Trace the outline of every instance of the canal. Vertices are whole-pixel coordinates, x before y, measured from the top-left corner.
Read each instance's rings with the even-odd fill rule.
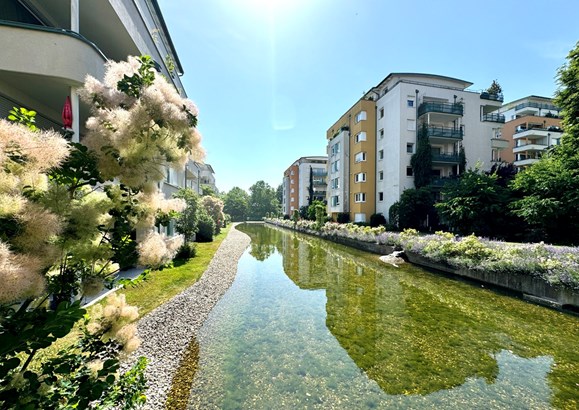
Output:
[[[235,282],[211,314],[193,345],[198,353],[190,357],[196,370],[192,377],[189,407],[207,409],[433,409],[539,409],[579,407],[579,318],[540,307],[478,286],[447,278],[407,264],[395,268],[379,261],[378,256],[358,251],[305,235],[257,224],[250,224],[237,227],[250,236],[253,242],[240,260]]]

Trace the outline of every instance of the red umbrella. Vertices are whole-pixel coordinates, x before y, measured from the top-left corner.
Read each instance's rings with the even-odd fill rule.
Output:
[[[71,101],[69,96],[67,96],[66,99],[65,103],[63,107],[62,114],[63,127],[66,129],[72,129],[73,120],[72,111]]]

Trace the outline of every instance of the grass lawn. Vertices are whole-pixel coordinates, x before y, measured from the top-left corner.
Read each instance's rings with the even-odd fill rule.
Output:
[[[126,295],[127,304],[139,307],[140,318],[142,317],[157,307],[161,305],[180,293],[187,288],[196,283],[205,271],[224,238],[226,237],[232,226],[231,224],[226,228],[222,229],[220,234],[215,237],[213,242],[205,243],[196,243],[197,252],[195,257],[186,262],[179,261],[175,262],[174,267],[150,273],[145,281],[134,287],[127,287],[118,291]]]

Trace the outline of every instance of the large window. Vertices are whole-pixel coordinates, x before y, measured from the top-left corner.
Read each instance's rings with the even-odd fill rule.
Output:
[[[383,118],[384,116],[384,108],[380,108],[379,113],[379,118]]]
[[[339,163],[341,161],[337,160],[333,162],[332,161],[331,168],[331,172],[333,173],[338,172],[340,168]]]
[[[378,201],[382,202],[384,199],[384,193],[382,192],[378,192]]]
[[[366,161],[366,152],[360,152],[355,155],[355,162],[361,162]]]
[[[331,180],[331,189],[339,189],[339,178],[334,178],[332,179]]]
[[[357,173],[359,174],[355,174],[355,182],[365,182],[366,180],[366,173]]]
[[[356,134],[355,138],[355,142],[357,143],[362,141],[366,141],[366,132],[361,132],[357,134]]]
[[[333,206],[338,206],[340,205],[339,196],[335,195],[337,196],[332,196],[330,202],[332,207]]]
[[[366,202],[366,194],[364,193],[355,193],[355,197],[354,198],[356,203],[361,203]]]
[[[338,142],[331,146],[331,156],[333,156],[337,155],[340,151],[340,143]]]
[[[384,179],[384,173],[383,171],[379,171],[378,174],[378,180],[381,181]]]
[[[367,116],[365,111],[362,111],[358,113],[355,118],[355,122],[357,123],[359,122],[367,119]]]
[[[383,160],[384,158],[384,150],[379,150],[378,154],[378,158],[379,160]]]

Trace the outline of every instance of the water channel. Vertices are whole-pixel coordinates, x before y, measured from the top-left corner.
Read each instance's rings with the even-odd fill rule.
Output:
[[[237,228],[251,236],[252,243],[239,262],[236,280],[211,314],[194,345],[198,352],[189,400],[189,408],[250,409],[434,409],[537,409],[579,408],[579,319],[471,284],[447,278],[408,264],[395,268],[380,262],[376,256],[293,232],[251,223]]]

